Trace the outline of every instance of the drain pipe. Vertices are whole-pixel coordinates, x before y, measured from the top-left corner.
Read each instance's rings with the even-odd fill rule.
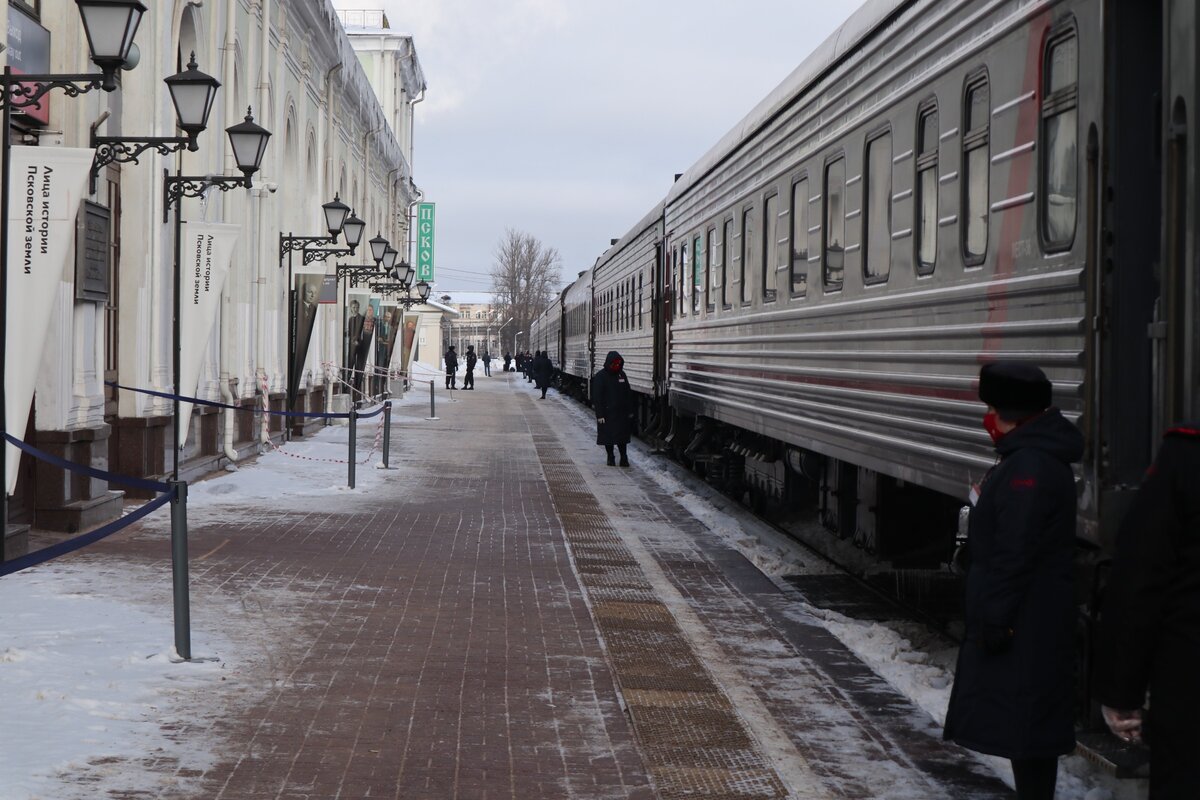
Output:
[[[233,332],[236,327],[236,321],[229,318],[235,315],[232,309],[231,288],[227,282],[222,294],[222,305],[221,310],[223,322],[220,332],[221,339],[219,353],[221,364],[221,375],[218,383],[222,400],[229,405],[234,406],[239,404],[237,393],[233,388],[240,382],[234,374],[230,363],[237,360],[230,351],[233,347]],[[236,412],[231,408],[226,410],[223,428],[223,453],[230,463],[235,463],[240,459],[234,445],[237,422]],[[235,44],[227,28],[224,48],[222,69],[223,75],[227,80],[232,79],[234,50]],[[226,0],[225,8],[226,20],[232,20],[236,7],[236,0]],[[227,100],[227,113],[232,106]],[[222,204],[223,212],[227,213],[227,208]],[[229,221],[227,217],[222,221]]]

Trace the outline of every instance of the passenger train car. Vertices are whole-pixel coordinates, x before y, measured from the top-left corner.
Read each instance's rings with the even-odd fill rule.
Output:
[[[832,536],[854,542],[877,559],[933,566],[951,557],[967,488],[995,462],[975,390],[980,363],[1006,358],[1036,361],[1054,383],[1054,401],[1084,432],[1088,448],[1078,474],[1080,547],[1102,557],[1165,424],[1200,414],[1200,266],[1196,237],[1197,8],[1193,0],[871,0],[673,185],[666,197],[563,292],[554,308],[561,335],[547,346],[567,385],[581,391],[611,348],[623,352],[648,435],[723,488],[766,506],[814,505]]]

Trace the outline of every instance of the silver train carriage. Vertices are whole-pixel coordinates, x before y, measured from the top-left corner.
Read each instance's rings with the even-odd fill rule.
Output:
[[[579,399],[587,399],[590,378],[593,373],[592,332],[593,327],[592,308],[592,269],[580,273],[576,280],[564,289],[561,295],[562,317],[561,325],[562,335],[562,355],[558,364],[560,385],[564,391]]]
[[[865,5],[732,131],[674,184],[667,198],[656,288],[665,301],[653,324],[668,328],[663,376],[672,416],[668,436],[698,465],[741,455],[754,490],[783,501],[796,475],[813,481],[827,527],[884,556],[952,541],[962,498],[995,460],[975,392],[979,364],[1004,357],[1036,361],[1053,380],[1055,403],[1083,429],[1089,446],[1080,473],[1080,535],[1106,546],[1164,423],[1198,411],[1197,254],[1190,218],[1195,216],[1195,135],[1187,136],[1197,102],[1195,5],[1174,0],[1135,5],[1087,0],[961,0],[954,2],[879,0]]]
[[[533,352],[540,351],[545,352],[551,359],[553,366],[557,369],[561,363],[561,335],[562,297],[560,293],[536,319],[530,324],[530,347]]]

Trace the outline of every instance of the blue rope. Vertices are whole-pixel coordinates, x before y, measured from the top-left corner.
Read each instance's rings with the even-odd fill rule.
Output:
[[[357,416],[359,420],[372,418],[379,415],[383,413],[384,409],[384,405],[380,405],[375,411],[368,413],[361,413]]]
[[[82,548],[111,535],[140,520],[176,497],[176,491],[172,486],[167,493],[149,502],[127,515],[98,529],[0,564],[0,577],[37,565]]]
[[[193,404],[225,409],[287,417],[333,419],[349,419],[349,413],[328,413],[281,411],[265,410],[258,408],[249,408],[191,397],[141,388],[122,385],[115,382],[106,381],[105,384],[121,390],[125,390],[168,399],[178,399],[182,402],[188,402]]]
[[[14,437],[6,432],[3,437],[10,443],[33,457],[50,464],[74,472],[83,474],[93,478],[132,487],[155,492],[166,492],[171,490],[170,485],[162,482],[130,477],[104,471],[63,459],[40,450]]]

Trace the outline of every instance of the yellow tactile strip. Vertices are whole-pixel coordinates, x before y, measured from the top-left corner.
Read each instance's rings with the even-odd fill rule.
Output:
[[[750,799],[787,797],[784,785],[756,747],[730,703],[691,648],[668,608],[660,601],[638,563],[609,524],[592,494],[577,490],[584,483],[574,466],[563,459],[561,447],[549,436],[535,435],[534,439],[579,577],[587,594],[633,723],[642,753],[662,798]]]

